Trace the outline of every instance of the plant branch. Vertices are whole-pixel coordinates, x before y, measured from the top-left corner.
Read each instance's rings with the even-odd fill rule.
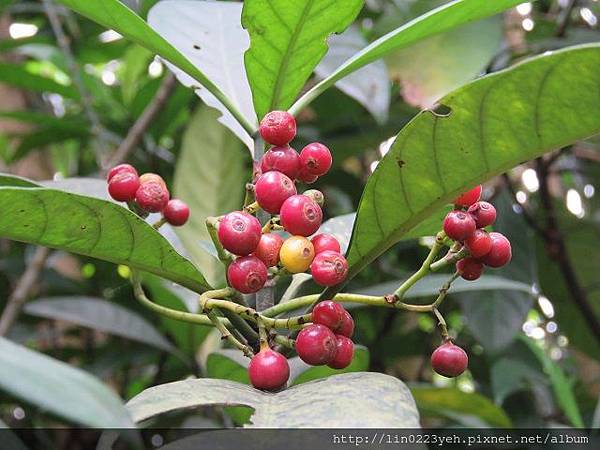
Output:
[[[249,346],[244,344],[233,336],[229,330],[219,319],[219,318],[213,310],[207,312],[208,317],[216,328],[219,330],[222,335],[222,339],[228,340],[232,345],[240,350],[250,359],[254,354],[253,350]]]

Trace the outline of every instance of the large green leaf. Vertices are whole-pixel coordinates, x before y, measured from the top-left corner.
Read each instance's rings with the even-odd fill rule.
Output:
[[[71,85],[60,84],[52,79],[33,73],[21,65],[0,63],[0,81],[4,83],[24,89],[36,92],[53,92],[61,95],[64,97],[77,99],[79,96],[78,91]]]
[[[443,115],[430,111],[422,111],[400,132],[389,153],[385,156],[369,179],[361,200],[349,250],[350,278],[376,257],[403,237],[408,231],[465,190],[522,162],[596,133],[600,131],[600,47],[596,44],[557,52],[534,58],[507,70],[479,79],[446,96],[441,102],[451,112]]]
[[[120,264],[124,264],[159,275],[196,291],[203,291],[209,288],[201,273],[195,268],[193,264],[175,251],[166,239],[140,218],[126,209],[114,203],[94,198],[46,188],[0,187],[0,204],[4,205],[0,220],[0,236],[14,240],[56,248]]]
[[[0,388],[5,391],[69,421],[90,427],[107,428],[126,428],[133,427],[133,423],[127,411],[117,396],[101,382],[87,373],[62,362],[16,344],[4,338],[0,338]]]
[[[296,0],[292,2],[288,0],[245,0],[242,15],[242,25],[249,31],[251,42],[250,48],[245,55],[245,65],[253,96],[254,106],[259,119],[271,110],[286,109],[293,103],[303,86],[327,51],[326,38],[333,33],[340,33],[352,23],[362,7],[363,0]]]
[[[164,413],[193,407],[214,405],[235,406],[249,406],[255,410],[251,420],[254,427],[289,428],[329,428],[400,427],[419,428],[419,422],[416,407],[408,389],[401,381],[391,376],[378,373],[357,372],[337,375],[296,386],[275,394],[262,392],[245,385],[228,380],[206,379],[193,379],[165,384],[149,388],[129,401],[127,407],[137,423]],[[349,410],[357,413],[348,414]]]
[[[304,95],[292,106],[291,111],[295,114],[335,83],[346,76],[394,51],[407,47],[426,38],[445,32],[467,23],[495,15],[522,2],[521,0],[456,0],[433,10],[397,28],[378,39],[349,59],[330,75],[315,86]]]
[[[206,217],[219,215],[242,208],[245,181],[249,181],[250,163],[247,152],[243,151],[242,145],[228,129],[217,121],[219,115],[217,111],[203,105],[196,112],[189,123],[183,137],[182,150],[176,166],[174,189],[175,196],[182,199],[190,206],[192,212],[189,223],[175,230],[192,258],[199,266],[211,284],[216,285],[224,282],[223,264],[203,249],[200,242],[210,240],[205,223]]]

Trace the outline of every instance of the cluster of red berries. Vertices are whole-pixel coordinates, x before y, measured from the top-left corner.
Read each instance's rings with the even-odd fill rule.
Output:
[[[351,364],[354,354],[354,344],[351,338],[354,332],[354,322],[350,314],[339,304],[332,301],[324,301],[317,304],[313,310],[311,318],[312,323],[301,330],[297,337],[295,347],[299,357],[306,363],[315,366],[326,365],[335,369],[342,369]],[[266,347],[253,357],[248,368],[250,381],[255,388],[266,390],[277,390],[281,388],[287,383],[290,371],[288,362],[284,356],[274,350]]]
[[[190,210],[186,203],[177,199],[170,199],[170,194],[164,179],[157,174],[147,173],[139,176],[137,170],[129,164],[120,164],[109,171],[107,178],[109,195],[115,200],[129,203],[134,210],[145,213],[162,213],[166,222],[174,226],[183,226],[189,218]]]
[[[260,133],[266,142],[273,145],[264,155],[261,161],[259,174],[254,184],[255,201],[263,210],[273,215],[275,220],[292,236],[284,240],[279,234],[268,231],[264,233],[257,218],[244,211],[231,212],[220,218],[218,226],[218,237],[222,247],[238,257],[228,266],[227,277],[229,285],[240,292],[248,294],[259,291],[267,281],[269,267],[280,265],[291,273],[301,273],[310,269],[314,281],[321,286],[333,286],[345,280],[348,270],[347,261],[341,253],[339,242],[331,235],[319,234],[307,239],[319,229],[323,216],[321,208],[324,199],[322,193],[316,190],[309,190],[299,195],[294,181],[310,183],[328,172],[332,164],[332,157],[328,148],[320,143],[309,144],[299,153],[288,144],[296,135],[296,122],[292,115],[283,111],[272,111],[260,123]]]
[[[484,228],[493,224],[496,219],[496,211],[493,205],[484,201],[480,201],[482,186],[480,185],[458,197],[455,201],[455,209],[446,215],[443,226],[444,231],[449,238],[462,244],[469,251],[469,256],[457,262],[455,267],[462,278],[472,281],[478,279],[481,275],[485,266],[496,268],[504,266],[511,260],[512,255],[510,242],[505,236],[498,232],[487,232]]]

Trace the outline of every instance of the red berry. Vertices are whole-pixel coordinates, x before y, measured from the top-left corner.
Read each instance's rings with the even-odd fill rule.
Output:
[[[142,210],[152,213],[155,213],[163,211],[169,202],[169,191],[164,186],[157,182],[149,182],[147,183],[141,184],[136,193],[135,198],[136,202]]]
[[[320,253],[327,250],[336,252],[341,253],[340,245],[338,241],[334,236],[327,234],[322,233],[314,236],[311,240],[316,254]]]
[[[258,258],[254,256],[244,256],[238,258],[230,264],[227,270],[227,278],[230,286],[241,293],[248,294],[259,291],[264,285],[267,279],[268,274],[266,265]]]
[[[300,161],[303,168],[305,168],[306,172],[314,176],[321,176],[327,173],[331,167],[332,163],[332,156],[330,150],[324,145],[320,143],[311,143],[302,149],[300,153]]]
[[[113,177],[118,174],[123,173],[130,173],[135,175],[138,176],[138,173],[136,169],[132,166],[128,164],[121,164],[112,168],[108,173],[107,178],[107,182],[110,182]]]
[[[347,310],[344,310],[344,318],[341,327],[335,332],[339,335],[342,335],[351,338],[354,333],[354,328],[355,326],[353,318]]]
[[[489,253],[480,259],[485,265],[496,268],[501,267],[509,263],[512,257],[511,245],[509,240],[503,235],[497,232],[492,232],[488,234],[492,240],[492,247]]]
[[[277,265],[279,261],[279,253],[283,243],[283,239],[278,234],[272,233],[266,233],[261,236],[258,245],[253,254],[260,259],[268,267],[272,267]]]
[[[140,186],[139,178],[135,173],[124,171],[113,176],[108,184],[108,190],[110,195],[114,200],[126,202],[134,199]]]
[[[460,260],[456,264],[456,268],[461,277],[466,280],[473,281],[479,278],[483,271],[483,264],[479,260],[472,258],[465,258]]]
[[[281,146],[288,144],[296,135],[296,122],[293,116],[286,111],[272,111],[265,115],[265,116],[260,123],[259,130],[261,137],[268,143],[272,145]]]
[[[326,300],[318,303],[313,309],[312,314],[312,322],[326,326],[334,332],[340,328],[345,318],[345,310],[341,304],[328,300]]]
[[[181,226],[185,224],[188,220],[190,215],[190,209],[186,203],[178,199],[173,199],[168,202],[163,212],[163,216],[167,222],[171,225],[176,226]]]
[[[472,257],[476,258],[480,258],[487,254],[491,250],[492,246],[492,240],[489,235],[485,230],[480,229],[476,229],[465,241],[465,246],[469,251]]]
[[[354,344],[351,339],[345,336],[341,335],[336,335],[336,354],[334,358],[328,365],[330,367],[336,369],[343,369],[347,367],[351,364],[354,354]]]
[[[273,147],[264,154],[261,160],[261,167],[262,173],[266,173],[270,171],[278,171],[284,174],[293,180],[297,177],[300,170],[300,158],[298,152],[289,146],[280,146],[278,147]]]
[[[482,185],[479,185],[474,188],[463,194],[454,200],[454,204],[460,206],[465,207],[469,207],[480,199],[482,191]]]
[[[305,184],[311,184],[317,181],[318,177],[317,175],[313,175],[308,172],[305,166],[301,166],[300,170],[297,177],[297,181],[299,181]]]
[[[270,171],[260,176],[255,185],[255,196],[258,203],[264,210],[272,214],[279,214],[282,205],[285,200],[297,193],[294,182],[287,176],[280,172],[274,171]]]
[[[315,233],[321,225],[322,219],[322,211],[318,204],[308,197],[303,195],[293,195],[285,200],[280,209],[280,217],[281,223],[286,231],[293,235],[309,236]]]
[[[496,211],[495,207],[491,204],[484,201],[480,201],[475,203],[469,207],[468,211],[473,217],[475,221],[478,228],[483,228],[494,223],[496,219]]]
[[[334,359],[336,352],[336,338],[334,334],[330,329],[323,325],[317,324],[312,324],[302,329],[297,337],[295,347],[299,357],[306,363],[312,365],[325,365],[329,363]]]
[[[325,251],[316,255],[310,267],[313,279],[319,286],[333,286],[342,282],[346,279],[348,272],[348,263],[344,256],[339,253],[331,251]]]
[[[466,369],[468,365],[468,357],[465,351],[461,348],[448,341],[437,348],[433,353],[431,357],[431,363],[434,370],[439,374],[448,377],[455,377],[463,373]]]
[[[251,359],[248,369],[248,372],[251,383],[255,388],[270,391],[275,391],[280,389],[287,383],[290,372],[288,361],[282,354],[270,349],[263,349]]]
[[[225,249],[236,255],[245,256],[255,251],[261,238],[262,228],[259,221],[253,216],[245,212],[238,211],[227,214],[220,220],[218,230],[218,239]]]
[[[476,229],[475,221],[468,213],[457,210],[452,210],[446,216],[443,225],[443,229],[448,237],[456,241],[462,241],[469,237]]]

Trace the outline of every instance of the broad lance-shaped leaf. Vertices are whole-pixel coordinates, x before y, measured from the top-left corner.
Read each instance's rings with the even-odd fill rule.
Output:
[[[270,110],[286,109],[291,105],[318,63],[327,52],[326,38],[333,33],[341,33],[353,22],[363,5],[363,0],[245,0],[242,15],[242,25],[249,31],[251,43],[250,49],[245,53],[245,65],[253,96],[255,110],[260,120]]]
[[[453,92],[440,101],[450,112],[443,115],[430,111],[422,111],[399,133],[391,149],[368,180],[359,207],[349,251],[350,277],[399,240],[411,229],[462,192],[527,160],[600,132],[600,45],[596,44],[567,49],[535,58],[503,71],[479,79]]]
[[[176,252],[169,242],[147,223],[131,212],[115,203],[81,195],[45,188],[0,187],[0,204],[4,205],[0,219],[0,236],[10,239],[64,250],[120,264],[126,265],[161,276],[196,291],[202,292],[210,288],[201,274],[192,263]]]

